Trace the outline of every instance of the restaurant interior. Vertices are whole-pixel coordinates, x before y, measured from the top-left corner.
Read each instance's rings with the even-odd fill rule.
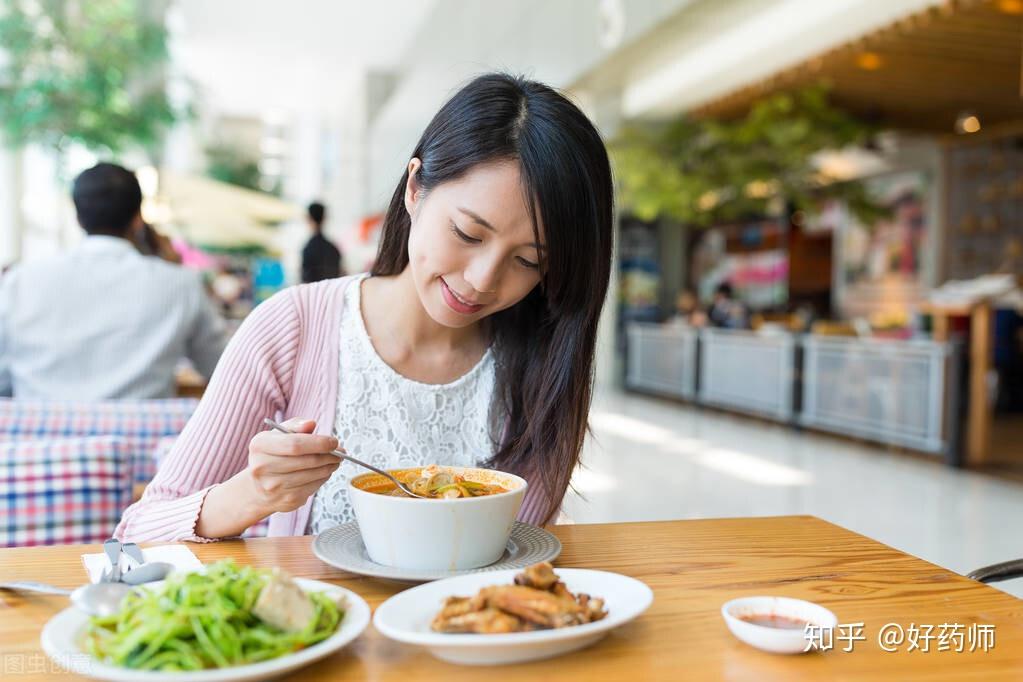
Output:
[[[804,679],[1019,679],[1023,674],[1023,133],[1023,0],[515,0],[497,5],[453,0],[385,0],[375,3],[261,0],[0,0],[0,588],[0,661],[5,679],[208,680],[305,679],[624,679],[791,680]],[[373,281],[388,281],[396,211],[410,215],[402,268],[415,269],[415,188],[415,142],[479,75],[498,71],[548,84],[581,111],[606,146],[614,188],[607,294],[593,321],[592,363],[572,414],[583,414],[571,466],[558,475],[562,441],[536,435],[572,429],[568,421],[527,430],[539,465],[518,469],[516,416],[567,381],[553,372],[525,395],[484,394],[488,405],[515,405],[486,458],[469,453],[481,367],[508,382],[500,341],[436,382],[408,370],[427,346],[391,361],[394,329],[370,319]],[[98,170],[138,188],[126,240],[90,222],[88,182]],[[337,468],[321,488],[258,489],[290,502],[255,507],[245,487],[289,454]],[[478,309],[440,278],[449,313]],[[563,484],[552,510],[535,512],[553,479]],[[545,262],[530,281],[548,296]],[[594,232],[583,225],[570,238],[579,246]],[[441,199],[447,178],[421,195]],[[523,336],[552,336],[553,321]],[[154,352],[161,333],[174,344]]]

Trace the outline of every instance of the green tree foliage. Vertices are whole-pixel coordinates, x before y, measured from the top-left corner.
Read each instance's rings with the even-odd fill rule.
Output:
[[[874,129],[829,104],[825,87],[817,86],[790,93],[777,94],[757,102],[744,117],[734,120],[695,119],[684,117],[662,126],[627,128],[611,146],[622,205],[644,221],[662,217],[689,224],[708,225],[768,214],[773,202],[785,201],[800,209],[812,208],[821,198],[843,198],[857,215],[868,220],[879,212],[858,182],[837,183],[821,175],[810,159],[817,152],[865,144]]]
[[[0,129],[8,144],[19,146],[34,142],[51,146],[60,153],[74,142],[95,150],[118,152],[135,145],[151,151],[160,143],[162,133],[184,113],[171,106],[165,94],[163,69],[168,59],[165,30],[162,19],[163,3],[129,0],[0,0]]]
[[[257,159],[240,151],[230,144],[220,143],[209,146],[206,150],[207,162],[206,174],[214,179],[231,184],[258,191],[263,191],[260,185],[261,175]]]

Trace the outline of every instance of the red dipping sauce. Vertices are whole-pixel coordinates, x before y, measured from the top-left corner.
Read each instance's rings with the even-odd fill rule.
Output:
[[[802,619],[776,614],[747,614],[738,617],[739,620],[756,625],[777,629],[788,630],[804,630],[809,623]]]

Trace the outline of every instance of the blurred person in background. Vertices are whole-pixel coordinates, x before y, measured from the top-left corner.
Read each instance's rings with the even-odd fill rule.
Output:
[[[178,264],[182,263],[182,257],[174,248],[170,239],[156,230],[153,226],[143,222],[134,239],[136,247],[143,255],[159,257],[169,262]]]
[[[67,253],[15,266],[0,282],[0,393],[18,398],[82,400],[167,398],[175,395],[175,370],[180,359],[186,356],[205,377],[210,377],[226,343],[224,325],[208,300],[199,273],[139,252],[136,245],[144,225],[140,213],[142,194],[134,173],[115,164],[101,163],[81,173],[73,184],[73,196],[78,222],[87,234],[81,243]]]
[[[675,313],[668,322],[677,325],[706,326],[707,321],[707,315],[701,310],[697,296],[691,289],[684,289],[676,296]]]
[[[339,277],[342,273],[341,264],[341,254],[338,248],[322,234],[326,215],[325,206],[319,202],[313,202],[308,207],[308,221],[313,233],[303,249],[301,272],[303,284]]]
[[[707,315],[712,326],[723,328],[738,329],[749,329],[749,312],[745,304],[734,297],[734,290],[730,283],[725,282],[719,285],[715,291],[713,299]]]

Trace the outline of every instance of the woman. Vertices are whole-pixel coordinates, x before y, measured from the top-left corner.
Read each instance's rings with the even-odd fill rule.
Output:
[[[587,424],[597,326],[611,268],[613,193],[608,157],[598,133],[578,108],[546,85],[497,73],[476,78],[444,105],[424,132],[395,191],[386,214],[378,257],[370,274],[289,288],[255,309],[232,340],[196,412],[143,497],[126,511],[115,535],[130,540],[204,540],[234,536],[271,514],[269,535],[311,534],[353,519],[345,488],[347,478],[359,470],[327,453],[339,445],[387,469],[426,464],[483,465],[522,475],[530,484],[519,519],[538,525],[555,517],[581,450]],[[263,431],[262,418],[277,415],[300,435]]]

